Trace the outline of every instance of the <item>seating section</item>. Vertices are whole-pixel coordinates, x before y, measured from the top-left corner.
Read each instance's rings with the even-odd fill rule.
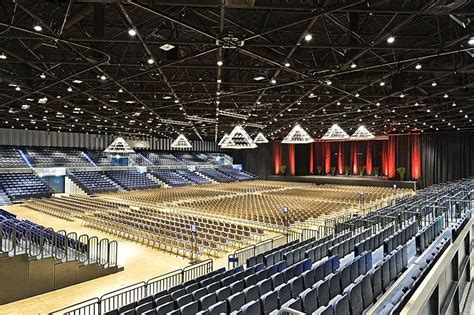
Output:
[[[91,162],[87,159],[82,150],[69,148],[46,148],[28,148],[27,150],[28,156],[30,160],[31,165],[35,167],[89,167],[93,166]]]
[[[111,179],[104,174],[100,172],[94,171],[76,171],[69,174],[69,176],[73,182],[74,182],[87,193],[90,194],[108,192],[116,192],[119,190],[119,186],[114,183]]]
[[[113,165],[111,156],[107,154],[102,151],[94,150],[88,150],[86,153],[91,160],[98,166],[111,166]]]
[[[198,174],[187,169],[178,169],[177,168],[176,173],[188,179],[197,184],[207,184],[211,182],[206,178]]]
[[[182,165],[183,163],[172,154],[170,153],[165,152],[149,151],[141,151],[141,154],[145,157],[151,162],[155,165]]]
[[[237,180],[241,181],[242,180],[250,180],[255,179],[255,176],[248,173],[231,168],[218,168],[217,170],[224,174],[225,175]]]
[[[199,172],[212,179],[218,182],[223,183],[227,183],[233,182],[237,181],[233,178],[213,168],[201,168],[200,167]]]
[[[154,169],[150,171],[150,173],[161,181],[171,186],[176,187],[190,185],[194,184],[194,182],[178,173],[177,170],[169,169]]]
[[[195,165],[204,164],[210,164],[206,156],[193,152],[176,152],[172,154],[177,158],[177,159],[181,161],[185,164]]]
[[[413,222],[409,224],[405,227],[399,230],[395,233],[391,235],[386,239],[384,241],[384,253],[387,254],[391,252],[392,252],[392,250],[400,245],[406,244],[418,231],[418,221],[413,221]]]
[[[0,168],[24,168],[29,166],[26,163],[23,159],[18,148],[10,147],[0,147]]]
[[[425,251],[428,247],[433,241],[446,227],[445,216],[441,215],[434,220],[431,224],[426,227],[416,235],[416,249],[418,255]]]
[[[127,190],[143,189],[148,188],[152,188],[159,187],[159,185],[147,177],[145,173],[141,173],[135,170],[114,170],[112,171],[106,171],[105,174],[112,179],[122,187]]]
[[[52,193],[48,186],[44,183],[41,179],[31,172],[20,172],[18,173],[0,173],[0,189],[4,191],[10,199],[11,201],[15,201],[24,200],[30,198],[35,198],[48,197],[52,195]]]

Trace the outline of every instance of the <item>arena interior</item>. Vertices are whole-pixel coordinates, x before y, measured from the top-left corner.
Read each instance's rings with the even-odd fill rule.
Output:
[[[474,162],[474,3],[469,0],[360,1],[272,0],[90,0],[48,1],[15,0],[1,2],[0,11],[0,314],[136,315],[301,314],[347,315],[372,314],[474,314],[474,220],[473,216]]]

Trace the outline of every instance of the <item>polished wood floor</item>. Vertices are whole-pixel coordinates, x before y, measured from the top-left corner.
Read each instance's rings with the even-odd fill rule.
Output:
[[[189,259],[187,259],[144,246],[134,242],[122,239],[116,239],[119,243],[118,260],[119,265],[124,266],[125,270],[116,274],[111,275],[37,296],[0,306],[0,314],[44,314],[91,298],[98,297],[113,290],[155,277],[160,275],[189,265]],[[80,221],[70,222],[26,208],[20,205],[2,207],[13,213],[17,214],[21,219],[28,219],[39,224],[58,230],[74,231],[79,234],[84,233],[102,238],[114,239],[111,235],[97,230],[81,226]],[[214,268],[227,266],[227,254],[224,258],[214,260]]]

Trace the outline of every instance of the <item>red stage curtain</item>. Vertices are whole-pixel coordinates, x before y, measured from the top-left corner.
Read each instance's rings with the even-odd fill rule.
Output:
[[[382,150],[382,173],[384,176],[388,176],[388,141],[383,141]]]
[[[391,179],[395,179],[396,177],[396,141],[395,137],[391,136],[389,136],[388,147],[388,178]]]
[[[367,141],[367,145],[366,160],[366,171],[369,176],[372,175],[372,170],[373,166],[372,159],[372,143],[369,141]]]
[[[331,168],[331,154],[330,143],[328,142],[324,142],[323,145],[324,158],[325,172],[326,174],[330,174]]]
[[[351,142],[352,159],[353,167],[353,173],[354,175],[358,175],[358,159],[357,146],[357,142]]]
[[[421,176],[421,159],[420,142],[420,138],[419,134],[415,134],[417,135],[412,135],[411,141],[412,139],[411,158],[411,176],[413,180],[419,180]]]
[[[338,144],[338,174],[341,175],[343,174],[344,170],[344,162],[343,157],[342,144],[340,141]]]
[[[274,169],[275,175],[277,175],[280,173],[282,157],[281,154],[281,143],[277,141],[273,141],[273,151]]]
[[[314,143],[311,143],[310,146],[310,153],[309,168],[309,172],[312,176],[314,173]]]
[[[294,144],[289,144],[289,151],[288,149],[289,157],[289,169],[290,175],[295,175],[295,151]]]

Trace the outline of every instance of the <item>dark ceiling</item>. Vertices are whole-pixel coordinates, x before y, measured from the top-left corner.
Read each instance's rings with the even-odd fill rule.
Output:
[[[426,1],[383,1],[252,0],[82,1],[29,1],[18,0],[0,2],[0,127],[120,134],[148,134],[173,137],[180,132],[192,138],[214,140],[241,123],[251,135],[262,129],[265,135],[281,139],[296,122],[315,136],[321,136],[334,122],[350,133],[363,123],[377,134],[419,131],[429,132],[474,129],[474,20],[474,5],[469,1]],[[169,50],[162,49],[165,44],[175,46]],[[391,35],[394,43],[387,42]]]

